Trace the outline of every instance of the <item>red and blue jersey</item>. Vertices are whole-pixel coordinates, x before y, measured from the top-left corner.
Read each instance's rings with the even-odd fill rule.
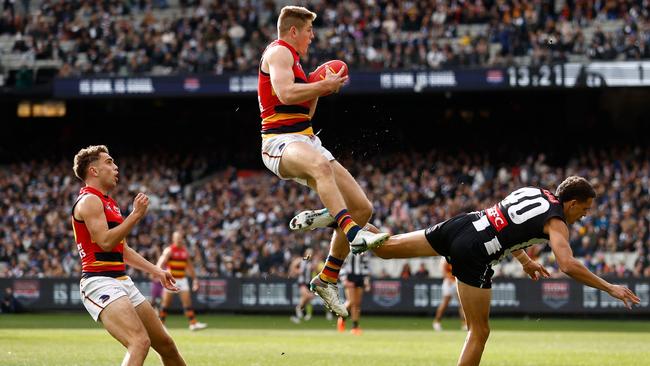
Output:
[[[72,224],[74,236],[82,263],[82,278],[97,276],[105,276],[117,278],[126,276],[126,269],[123,256],[124,246],[123,240],[110,251],[105,251],[97,244],[92,239],[85,222],[76,219],[72,213]],[[92,187],[86,186],[81,189],[79,195],[72,208],[73,213],[76,205],[83,196],[90,194],[97,196],[102,202],[109,230],[124,222],[118,205],[111,197]]]
[[[281,103],[274,90],[271,81],[270,74],[262,71],[260,62],[258,77],[258,98],[262,122],[261,134],[264,139],[279,134],[292,133],[312,135],[313,131],[309,114],[311,101],[306,101],[291,105],[286,105]],[[301,66],[299,56],[296,50],[289,44],[282,40],[276,40],[267,46],[262,57],[270,49],[274,47],[285,47],[289,49],[293,56],[293,64],[292,68],[295,83],[308,83],[307,77]]]
[[[169,259],[167,263],[167,267],[170,271],[172,275],[176,279],[181,279],[185,277],[186,273],[186,269],[188,262],[189,254],[185,246],[177,246],[175,243],[170,246],[171,253]]]

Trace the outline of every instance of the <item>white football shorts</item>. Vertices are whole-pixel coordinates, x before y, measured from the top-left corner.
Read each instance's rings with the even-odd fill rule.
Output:
[[[287,180],[293,180],[303,185],[308,186],[306,179],[296,178],[286,178],[280,175],[279,168],[280,160],[284,149],[290,144],[294,142],[303,142],[310,145],[329,161],[335,160],[331,152],[322,146],[322,143],[318,136],[314,135],[291,134],[282,134],[265,139],[262,142],[262,158],[264,165],[276,175],[282,179]]]
[[[456,279],[450,279],[446,278],[443,280],[442,287],[442,295],[443,297],[448,296],[456,296]]]
[[[133,305],[135,307],[146,301],[145,297],[142,295],[128,275],[125,279],[118,279],[110,277],[98,276],[82,279],[80,283],[80,292],[82,301],[85,307],[91,316],[95,321],[99,321],[100,313],[111,303],[121,297],[127,296]]]
[[[190,291],[190,289],[189,282],[187,277],[184,277],[180,279],[175,279],[176,283],[175,283],[177,287],[178,287],[180,292],[186,291]],[[177,293],[177,292],[164,289],[165,292]]]

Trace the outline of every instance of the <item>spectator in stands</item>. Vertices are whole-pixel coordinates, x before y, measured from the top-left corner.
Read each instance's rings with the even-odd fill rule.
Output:
[[[400,273],[400,278],[403,279],[410,279],[412,275],[410,265],[408,262],[404,263],[404,264]]]
[[[404,3],[398,6],[356,1],[323,3],[311,0],[304,5],[326,15],[315,22],[314,54],[306,62],[305,69],[313,69],[321,59],[341,58],[353,69],[401,69],[418,70],[445,67],[499,66],[506,64],[535,64],[567,61],[572,57],[581,60],[650,59],[649,35],[645,25],[649,21],[650,4],[646,2],[628,6],[624,1],[597,7],[598,2],[566,2],[557,13],[554,7],[538,6],[529,0],[513,4],[464,2],[447,4],[420,2]],[[66,63],[86,75],[101,74],[115,75],[140,74],[255,72],[262,48],[275,37],[273,14],[277,13],[276,2],[248,3],[182,1],[177,8],[165,0],[149,2],[108,1],[104,7],[88,0],[70,2],[43,1],[28,17],[16,14],[13,0],[7,0],[0,16],[0,36],[18,33],[32,39],[19,47],[16,52],[30,52],[44,57],[53,50],[61,62],[60,70]],[[29,0],[24,0],[21,8],[30,9]],[[59,49],[59,38],[64,46]]]
[[[15,297],[13,293],[13,289],[10,287],[5,288],[3,298],[0,304],[0,313],[15,313],[20,312],[21,306],[17,299]]]
[[[217,171],[209,170],[206,160],[193,157],[186,161],[172,154],[152,154],[142,157],[122,158],[125,181],[113,194],[119,203],[127,203],[136,191],[145,190],[158,201],[149,216],[127,240],[128,244],[151,262],[158,258],[162,244],[169,241],[172,227],[186,227],[188,243],[200,249],[196,258],[198,276],[218,277],[222,276],[247,277],[277,274],[288,267],[289,257],[285,254],[296,249],[294,243],[308,242],[310,246],[323,247],[328,240],[326,230],[297,235],[288,231],[286,224],[295,212],[288,202],[304,196],[304,206],[317,207],[318,199],[299,186],[274,181],[270,175],[262,173],[245,176],[232,168]],[[503,198],[506,190],[526,184],[554,185],[553,177],[574,168],[569,166],[551,167],[543,156],[532,155],[505,167],[512,173],[503,183],[494,178],[498,170],[490,159],[476,154],[453,155],[430,152],[426,153],[399,153],[368,160],[364,164],[345,162],[355,173],[374,207],[374,223],[391,232],[406,232],[425,227],[430,221],[439,222],[458,212],[486,207]],[[77,276],[80,272],[78,256],[68,232],[70,203],[80,187],[66,172],[71,162],[63,160],[56,162],[18,162],[0,168],[0,277],[27,277]],[[615,275],[616,264],[607,253],[622,253],[635,259],[625,263],[632,275],[648,276],[650,269],[649,200],[650,148],[631,147],[623,150],[599,149],[592,153],[580,153],[568,160],[582,161],[581,168],[592,180],[597,193],[592,218],[573,225],[571,236],[573,249],[589,269],[600,275]],[[551,256],[547,249],[541,249],[536,260],[548,267]],[[50,255],[47,260],[38,254],[43,248]],[[209,179],[197,182],[209,174]],[[125,215],[132,208],[125,207]],[[275,253],[273,265],[270,256]],[[254,219],[255,225],[246,224]]]
[[[421,262],[418,269],[415,274],[415,277],[418,278],[429,278],[429,271],[426,267],[424,262]]]

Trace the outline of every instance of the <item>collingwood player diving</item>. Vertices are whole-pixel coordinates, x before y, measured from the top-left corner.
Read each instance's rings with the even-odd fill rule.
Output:
[[[376,255],[384,259],[432,256],[444,256],[452,266],[452,273],[457,279],[459,299],[464,310],[469,331],[457,365],[478,365],[490,332],[488,317],[490,308],[492,265],[511,254],[520,262],[525,272],[534,280],[549,275],[545,268],[535,261],[531,260],[523,249],[537,243],[548,242],[562,272],[583,284],[599,289],[620,300],[629,308],[640,302],[639,298],[626,287],[612,284],[592,273],[578,260],[574,258],[569,243],[569,226],[589,213],[596,192],[586,179],[576,176],[570,176],[561,183],[554,194],[543,188],[525,187],[510,193],[505,199],[491,207],[478,212],[464,213],[426,229],[392,236],[383,246],[373,250]]]

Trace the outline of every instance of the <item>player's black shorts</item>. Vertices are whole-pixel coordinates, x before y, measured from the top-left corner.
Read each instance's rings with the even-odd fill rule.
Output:
[[[441,255],[445,256],[452,267],[452,274],[465,284],[480,288],[491,288],[491,278],[493,274],[488,256],[482,249],[483,244],[493,238],[489,230],[477,231],[472,223],[480,218],[479,213],[462,214],[426,229],[425,236],[434,250]]]
[[[353,283],[355,288],[360,288],[364,287],[364,276],[362,275],[348,274],[346,278],[347,278],[347,280]]]

